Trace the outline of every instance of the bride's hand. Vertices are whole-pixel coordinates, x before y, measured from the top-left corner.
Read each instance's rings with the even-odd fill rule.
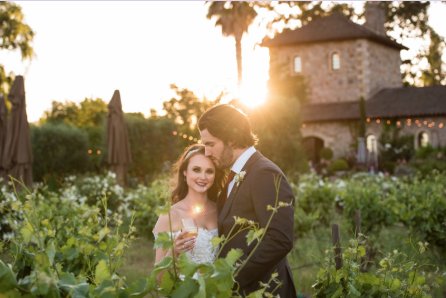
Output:
[[[176,254],[177,254],[188,251],[194,248],[195,244],[196,237],[187,237],[188,232],[187,231],[183,231],[179,233],[175,239],[174,244],[174,250]]]

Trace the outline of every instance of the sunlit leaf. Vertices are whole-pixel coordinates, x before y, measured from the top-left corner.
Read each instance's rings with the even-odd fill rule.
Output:
[[[171,297],[174,298],[183,298],[194,297],[195,293],[197,293],[198,289],[198,283],[194,280],[189,277],[186,277],[172,293]]]
[[[15,276],[11,269],[4,263],[0,260],[0,292],[3,293],[8,291],[14,288],[17,284]]]
[[[111,275],[108,268],[107,264],[105,260],[100,260],[97,265],[95,271],[95,278],[96,284],[99,284],[103,282],[104,280],[109,279],[110,279]]]
[[[243,256],[243,251],[240,249],[231,249],[225,258],[226,263],[230,266],[234,266],[235,262],[242,256]]]
[[[172,240],[170,235],[171,234],[166,232],[163,232],[159,233],[155,240],[154,247],[154,248],[158,248],[167,249],[172,247]]]
[[[198,264],[190,260],[186,254],[181,254],[178,258],[178,267],[180,271],[180,273],[186,276],[189,276],[193,274],[196,270],[198,266]]]
[[[54,263],[54,259],[56,251],[55,248],[54,243],[55,242],[51,241],[47,244],[46,250],[46,254],[51,265],[55,264]]]

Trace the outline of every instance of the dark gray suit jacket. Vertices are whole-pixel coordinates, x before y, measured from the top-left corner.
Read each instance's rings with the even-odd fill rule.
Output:
[[[234,224],[234,216],[242,217],[257,222],[260,227],[265,227],[271,214],[267,209],[267,205],[275,206],[276,190],[274,186],[274,176],[281,176],[281,181],[279,191],[279,201],[294,203],[293,193],[282,171],[273,162],[266,158],[257,151],[248,160],[243,169],[246,173],[243,180],[238,186],[235,184],[228,198],[219,213],[218,223],[220,235],[227,235]],[[240,286],[240,294],[245,295],[259,288],[259,282],[268,282],[272,273],[277,272],[281,286],[273,293],[282,297],[296,297],[296,292],[293,281],[292,273],[286,258],[293,246],[293,218],[294,212],[292,207],[282,207],[274,216],[263,240],[249,261],[235,279]],[[246,232],[242,232],[225,245],[220,256],[225,257],[231,248],[240,248],[244,253],[242,259],[246,258],[252,250],[255,244],[247,245],[246,240]],[[275,288],[275,283],[268,290],[270,291]]]

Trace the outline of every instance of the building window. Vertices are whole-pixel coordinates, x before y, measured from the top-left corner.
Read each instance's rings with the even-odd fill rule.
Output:
[[[299,56],[295,56],[294,59],[294,72],[297,73],[301,73],[302,71],[302,64],[301,57]]]
[[[335,52],[331,54],[331,69],[334,70],[339,70],[341,66],[340,55],[338,52]]]
[[[430,143],[429,136],[427,132],[423,131],[419,133],[418,138],[418,147],[421,148],[427,147]]]
[[[372,135],[368,135],[366,141],[367,150],[369,154],[372,153],[377,153],[377,141],[376,136]]]

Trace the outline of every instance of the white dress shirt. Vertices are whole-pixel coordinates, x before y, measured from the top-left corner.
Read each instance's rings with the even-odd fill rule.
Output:
[[[240,174],[240,173],[248,160],[256,151],[256,149],[252,146],[251,146],[242,153],[237,159],[232,166],[231,169],[235,174],[236,175]],[[233,178],[233,180],[229,183],[228,188],[227,196],[229,197],[235,183],[235,178]]]

